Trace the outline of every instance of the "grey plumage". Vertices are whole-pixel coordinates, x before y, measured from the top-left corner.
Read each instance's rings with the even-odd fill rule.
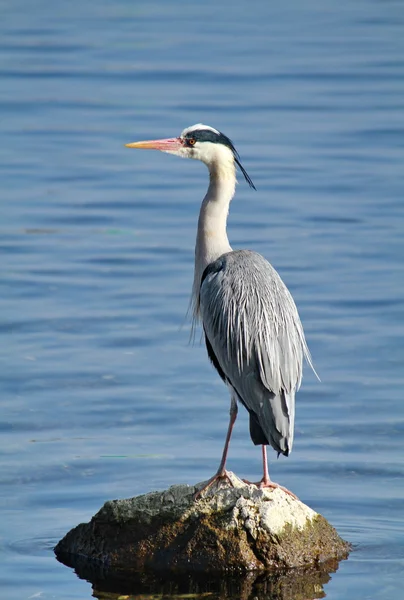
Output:
[[[277,272],[260,254],[246,250],[232,251],[227,235],[227,218],[236,183],[236,166],[240,169],[251,188],[256,188],[240,161],[240,157],[230,139],[216,129],[199,123],[184,130],[179,137],[131,143],[127,147],[156,149],[179,156],[200,160],[209,168],[209,186],[200,208],[195,249],[195,265],[191,304],[194,326],[201,321],[204,329],[207,348],[210,359],[229,388],[231,399],[229,424],[221,461],[217,472],[198,493],[199,495],[219,478],[228,477],[226,467],[227,455],[233,427],[237,416],[237,401],[241,402],[250,413],[250,433],[254,444],[262,444],[263,476],[258,485],[265,487],[282,487],[270,480],[268,471],[266,447],[269,443],[278,453],[290,454],[293,444],[295,407],[295,393],[301,384],[303,357],[312,365],[299,316],[293,299]]]
[[[295,391],[299,388],[302,377],[303,358],[310,359],[300,319],[293,299],[277,272],[263,256],[247,249],[225,253],[205,269],[200,289],[200,311],[206,338],[229,385],[236,391],[238,398],[250,413],[250,432],[254,444],[269,444],[279,453],[287,455],[292,451],[295,408]]]

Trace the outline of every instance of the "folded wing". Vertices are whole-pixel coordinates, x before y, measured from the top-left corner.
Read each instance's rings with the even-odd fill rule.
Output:
[[[246,250],[226,253],[204,270],[200,290],[200,308],[209,356],[223,378],[236,392],[240,400],[250,413],[250,433],[254,444],[270,444],[278,452],[287,455],[292,451],[295,412],[294,399],[301,382],[303,357],[311,363],[300,319],[293,299],[277,272],[260,254]]]

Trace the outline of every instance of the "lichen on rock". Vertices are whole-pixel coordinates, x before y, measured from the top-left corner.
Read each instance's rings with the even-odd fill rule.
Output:
[[[203,487],[203,483],[194,486],[176,485],[163,492],[154,492],[126,500],[108,501],[88,524],[81,524],[66,535],[54,549],[59,558],[64,554],[77,555],[102,562],[110,568],[129,572],[145,570],[225,572],[276,571],[280,569],[312,566],[328,560],[346,558],[350,546],[340,538],[334,528],[320,515],[280,489],[262,489],[244,482],[230,472],[229,480],[220,480],[207,489],[199,499],[195,501],[195,493]]]

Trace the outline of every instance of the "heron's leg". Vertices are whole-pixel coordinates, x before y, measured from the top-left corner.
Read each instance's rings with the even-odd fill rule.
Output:
[[[268,466],[267,455],[266,445],[262,445],[262,450],[263,470],[263,477],[261,481],[261,483],[265,485],[269,483],[270,481]]]
[[[249,484],[255,485],[260,488],[270,488],[274,489],[276,488],[280,489],[297,500],[299,498],[295,494],[286,488],[272,481],[269,476],[268,466],[266,445],[262,445],[263,472],[263,477],[260,482],[254,483],[250,482],[246,480],[242,480]]]
[[[224,476],[226,471],[225,472],[225,467],[227,459],[228,450],[233,428],[237,417],[238,412],[238,408],[237,403],[234,397],[232,395],[231,399],[230,414],[230,418],[224,447],[222,457],[216,476]]]
[[[195,495],[195,499],[196,499],[217,480],[223,478],[228,478],[231,484],[231,481],[228,476],[225,468],[227,459],[228,450],[233,428],[237,417],[238,409],[237,402],[233,395],[231,396],[230,417],[226,438],[221,460],[219,467],[216,474],[211,478],[208,481]]]

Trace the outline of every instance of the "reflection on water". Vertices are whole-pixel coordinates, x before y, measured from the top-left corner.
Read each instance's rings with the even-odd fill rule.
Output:
[[[72,559],[68,556],[63,556],[63,562],[67,565],[73,567],[78,577],[91,583],[94,597],[101,599],[123,600],[123,597],[153,600],[157,598],[210,598],[214,600],[310,600],[325,597],[323,587],[338,569],[338,561],[330,561],[316,568],[301,570],[292,570],[274,575],[269,575],[253,572],[240,576],[200,574],[163,574],[143,573],[131,576],[126,574],[112,573],[105,568],[81,559]]]

